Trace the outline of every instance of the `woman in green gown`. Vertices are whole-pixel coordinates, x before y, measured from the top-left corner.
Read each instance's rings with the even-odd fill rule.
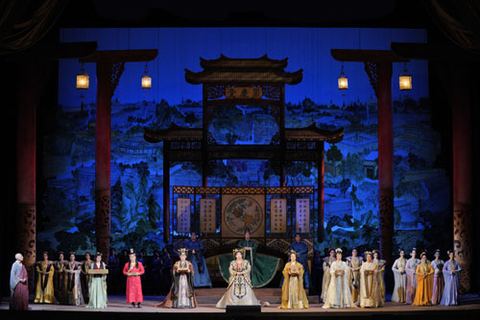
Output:
[[[274,277],[281,264],[281,259],[276,257],[257,253],[258,243],[250,238],[250,232],[246,230],[244,239],[238,242],[237,247],[245,250],[245,259],[249,261],[252,270],[250,276],[253,288],[259,288],[267,285]],[[229,268],[231,260],[230,254],[226,254],[218,257],[219,268],[223,278],[228,282],[229,276]]]
[[[107,275],[91,275],[89,278],[89,286],[88,284],[89,292],[89,300],[87,308],[107,308],[107,302]],[[89,270],[90,269],[106,269],[106,265],[102,260],[102,255],[99,251],[95,257],[95,262],[91,263]]]

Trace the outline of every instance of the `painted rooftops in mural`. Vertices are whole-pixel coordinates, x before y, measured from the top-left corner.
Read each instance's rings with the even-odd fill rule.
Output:
[[[277,60],[271,59],[266,55],[259,58],[228,58],[222,54],[219,58],[210,60],[200,59],[200,64],[205,70],[196,73],[185,68],[185,78],[187,82],[191,84],[235,82],[262,83],[284,83],[292,85],[300,83],[303,77],[303,69],[293,72],[288,72],[284,70],[286,68],[288,58]]]

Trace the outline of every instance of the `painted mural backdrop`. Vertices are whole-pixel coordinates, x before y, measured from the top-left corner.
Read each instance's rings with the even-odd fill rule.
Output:
[[[61,41],[98,41],[100,50],[119,49],[159,48],[159,56],[148,65],[153,81],[152,91],[142,91],[139,81],[146,64],[128,63],[112,102],[112,244],[117,250],[130,247],[144,248],[149,252],[162,247],[162,205],[163,181],[162,144],[147,143],[143,138],[143,127],[168,128],[172,123],[188,127],[201,127],[201,86],[188,85],[184,79],[184,68],[200,71],[199,58],[216,59],[221,53],[229,57],[254,58],[267,54],[274,59],[289,58],[288,72],[304,68],[304,78],[301,84],[286,88],[286,127],[301,127],[316,123],[317,127],[331,129],[343,127],[346,133],[342,142],[326,146],[325,173],[325,242],[315,244],[318,251],[333,246],[367,246],[374,249],[378,244],[378,192],[377,103],[362,64],[348,63],[345,68],[350,84],[349,91],[343,94],[335,87],[341,64],[331,58],[329,48],[387,49],[391,41],[424,42],[426,37],[424,30],[365,29],[225,28],[199,29],[66,29],[61,32]],[[39,222],[38,249],[95,251],[94,219],[95,81],[95,65],[84,65],[91,77],[91,86],[82,99],[75,89],[74,77],[80,68],[78,61],[66,60],[60,62],[58,104],[55,115],[56,129],[44,137],[43,168],[45,187]],[[395,210],[396,245],[400,247],[444,247],[446,242],[437,235],[450,228],[446,223],[450,204],[449,181],[443,168],[436,166],[436,158],[440,151],[440,136],[432,129],[426,62],[412,61],[407,65],[413,77],[414,90],[405,95],[398,91],[398,78],[402,65],[394,65],[393,75]],[[278,128],[265,107],[245,106],[221,107],[209,130],[220,144],[268,144]],[[240,160],[218,161],[208,182],[213,186],[278,186],[279,179],[266,161]],[[192,162],[174,163],[171,169],[171,185],[201,185],[200,166]],[[317,185],[317,171],[312,163],[290,163],[287,168],[287,185]]]

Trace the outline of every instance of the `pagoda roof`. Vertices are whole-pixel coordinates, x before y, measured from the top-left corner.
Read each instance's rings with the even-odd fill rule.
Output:
[[[288,58],[281,60],[274,60],[265,55],[259,58],[231,58],[221,55],[218,59],[206,60],[200,57],[200,65],[205,69],[199,72],[194,72],[185,68],[185,78],[187,82],[191,84],[214,83],[236,83],[240,82],[251,83],[286,83],[291,85],[301,83],[303,76],[303,69],[293,72],[288,72],[284,70],[287,65]]]
[[[168,129],[156,129],[144,128],[144,137],[146,141],[154,143],[162,141],[201,141],[203,136],[203,128],[183,128],[173,123]],[[343,128],[332,131],[317,128],[315,124],[310,125],[310,126],[302,128],[285,128],[285,139],[288,141],[325,141],[329,143],[335,143],[339,142],[343,139],[344,133]]]

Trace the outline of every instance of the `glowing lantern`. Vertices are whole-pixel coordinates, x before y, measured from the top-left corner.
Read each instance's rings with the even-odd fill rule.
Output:
[[[405,61],[404,66],[402,73],[399,76],[399,87],[400,91],[407,91],[412,90],[412,78],[410,74],[408,74],[407,66]]]
[[[77,74],[76,81],[76,89],[79,90],[88,90],[89,88],[89,76],[87,72],[85,71],[83,63],[79,74]]]
[[[340,75],[338,78],[338,89],[341,90],[347,90],[348,88],[348,76],[347,78],[344,72],[344,66],[342,61],[342,63]]]
[[[141,83],[142,89],[151,89],[152,80],[151,78],[148,74],[148,67],[147,63],[146,63],[144,75],[142,76]]]

